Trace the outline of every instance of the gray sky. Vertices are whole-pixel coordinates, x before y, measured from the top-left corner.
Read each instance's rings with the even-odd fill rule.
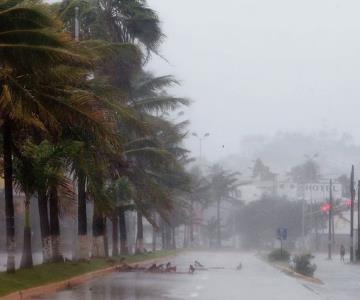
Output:
[[[168,63],[156,57],[149,67],[158,74],[172,74],[182,81],[182,87],[175,90],[176,94],[186,96],[195,101],[187,114],[191,122],[191,130],[201,133],[210,132],[211,135],[204,144],[204,151],[207,158],[215,159],[239,151],[241,137],[250,134],[271,134],[281,130],[298,130],[309,132],[331,128],[352,133],[360,141],[360,43],[360,2],[356,0],[245,0],[148,0],[149,5],[159,12],[167,38],[162,47],[162,54],[170,61]],[[198,154],[198,144],[194,138],[188,138],[187,145]]]

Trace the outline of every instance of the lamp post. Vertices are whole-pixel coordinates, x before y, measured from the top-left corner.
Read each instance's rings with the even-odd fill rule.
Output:
[[[192,135],[193,136],[199,140],[199,157],[201,162],[202,156],[202,144],[203,140],[210,136],[210,133],[206,133],[203,135],[198,135],[197,133],[193,132]]]
[[[75,17],[74,24],[75,22],[74,35],[75,41],[79,42],[79,33],[80,29],[79,20],[79,8],[77,5],[75,8]]]

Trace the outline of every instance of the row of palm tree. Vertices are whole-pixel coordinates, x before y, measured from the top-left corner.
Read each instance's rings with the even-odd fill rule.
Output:
[[[171,76],[156,77],[144,69],[152,55],[158,55],[158,48],[163,38],[157,14],[142,0],[111,0],[65,1],[51,5],[39,1],[23,0],[8,0],[0,2],[0,124],[2,132],[2,150],[5,190],[6,242],[8,256],[7,272],[15,272],[15,219],[13,190],[17,189],[24,193],[24,239],[21,267],[32,267],[30,202],[37,198],[44,262],[63,260],[60,248],[60,214],[73,204],[76,197],[78,232],[78,259],[87,259],[91,256],[104,256],[108,254],[106,238],[106,221],[111,220],[113,227],[113,255],[119,254],[118,239],[120,235],[120,253],[128,253],[125,213],[128,209],[137,210],[137,252],[144,252],[142,221],[144,216],[157,230],[160,219],[164,228],[170,227],[173,208],[180,193],[189,189],[189,177],[183,169],[189,152],[180,145],[186,134],[186,122],[177,121],[171,112],[189,104],[188,99],[170,96],[165,90],[179,83]],[[79,10],[80,41],[74,41],[74,15]],[[92,229],[92,239],[90,244],[87,209],[89,203],[93,204]]]

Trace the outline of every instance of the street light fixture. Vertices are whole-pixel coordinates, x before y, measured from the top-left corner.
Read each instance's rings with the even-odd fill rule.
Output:
[[[202,143],[204,139],[210,136],[210,133],[206,133],[202,135],[199,135],[195,132],[193,132],[192,135],[193,136],[199,140],[199,157],[201,162],[202,156]]]

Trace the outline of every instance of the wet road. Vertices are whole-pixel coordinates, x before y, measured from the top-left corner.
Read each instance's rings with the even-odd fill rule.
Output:
[[[304,300],[323,299],[301,282],[285,275],[272,267],[261,261],[252,254],[226,253],[206,253],[195,252],[180,255],[172,260],[181,271],[186,271],[189,265],[196,259],[208,267],[224,267],[224,269],[210,269],[206,271],[198,271],[194,275],[182,274],[166,274],[124,273],[116,273],[88,283],[70,290],[63,291],[43,299],[71,300],[76,299],[98,299],[111,300],[116,299],[137,300],[182,299],[221,300],[243,299],[250,300]],[[243,263],[243,269],[239,271],[234,270],[239,261]]]

